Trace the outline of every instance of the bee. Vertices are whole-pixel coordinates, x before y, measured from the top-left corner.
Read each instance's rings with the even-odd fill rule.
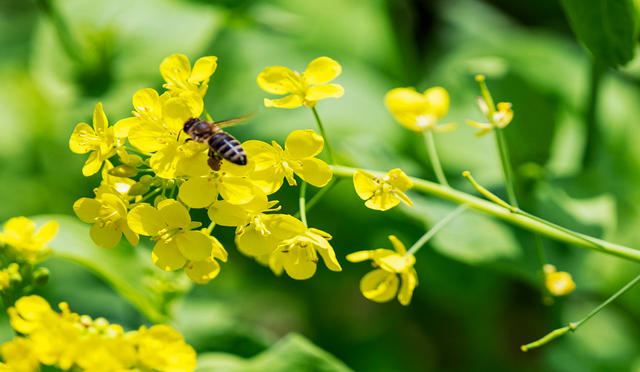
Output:
[[[218,171],[222,160],[226,160],[234,164],[243,165],[247,165],[247,156],[239,141],[229,134],[223,131],[221,128],[232,125],[240,121],[247,119],[248,116],[241,117],[215,122],[205,120],[198,118],[192,118],[186,121],[183,128],[184,132],[191,136],[190,140],[203,143],[207,143],[209,146],[208,157],[209,155],[208,164],[213,171]]]

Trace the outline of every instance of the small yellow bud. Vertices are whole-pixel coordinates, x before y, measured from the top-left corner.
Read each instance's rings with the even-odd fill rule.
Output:
[[[149,191],[150,187],[148,184],[146,184],[138,182],[131,186],[129,190],[128,194],[132,196],[142,195]]]
[[[562,296],[566,295],[570,293],[575,289],[576,285],[571,276],[568,272],[557,272],[555,266],[548,264],[543,266],[543,270],[545,274],[545,285],[548,291],[554,296]]]
[[[128,165],[120,165],[118,166],[113,168],[108,171],[109,174],[118,177],[134,177],[136,176],[138,172],[136,168]]]
[[[50,271],[47,268],[43,267],[39,267],[34,271],[33,276],[34,283],[38,286],[44,286],[48,281],[50,275]]]
[[[475,77],[475,80],[478,82],[484,82],[486,78],[485,79],[485,75],[481,74],[477,74]]]

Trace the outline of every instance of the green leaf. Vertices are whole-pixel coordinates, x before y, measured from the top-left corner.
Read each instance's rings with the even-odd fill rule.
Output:
[[[247,372],[254,371],[296,371],[300,372],[323,371],[352,371],[346,365],[327,352],[319,348],[301,335],[295,334],[289,334],[274,344],[267,350],[249,359],[241,358],[231,354],[219,353],[208,353],[199,355],[197,372],[216,371],[216,370],[232,372],[237,371]]]
[[[450,222],[435,235],[430,242],[436,251],[453,259],[470,264],[478,264],[504,258],[514,258],[520,255],[520,245],[509,228],[500,222],[487,216],[471,210],[467,210]],[[413,208],[404,208],[407,213],[424,222],[427,228],[438,222],[453,210],[455,206],[439,201],[412,195]]]
[[[633,0],[563,0],[562,3],[570,24],[579,41],[590,51],[597,60],[611,67],[625,64],[633,58],[637,39],[639,22],[638,11]]]
[[[49,245],[53,250],[53,256],[74,262],[84,267],[103,280],[134,306],[148,319],[153,322],[162,322],[167,320],[167,315],[162,311],[163,305],[161,296],[152,290],[150,285],[156,270],[151,263],[150,256],[143,255],[140,249],[133,248],[123,239],[119,245],[112,249],[100,248],[93,243],[89,235],[89,225],[85,224],[73,217],[64,215],[44,215],[31,218],[39,225],[51,220],[57,221],[59,225],[59,232]]]

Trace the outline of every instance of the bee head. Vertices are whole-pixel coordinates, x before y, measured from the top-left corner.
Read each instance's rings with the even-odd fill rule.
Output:
[[[183,128],[184,132],[188,132],[192,126],[200,120],[201,119],[195,118],[191,118],[186,121]]]

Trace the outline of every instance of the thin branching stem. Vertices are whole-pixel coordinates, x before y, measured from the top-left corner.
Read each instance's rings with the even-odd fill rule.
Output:
[[[459,215],[467,209],[467,205],[459,205],[459,206],[434,225],[417,241],[413,245],[408,251],[407,254],[414,254],[430,240],[436,234],[450,222]]]
[[[515,213],[510,209],[464,192],[416,177],[409,177],[414,184],[413,189],[417,191],[459,204],[468,204],[469,208],[476,210],[501,219],[510,223],[559,241],[580,247],[620,257],[640,263],[640,250],[638,250],[581,234],[559,226],[538,217],[532,219],[531,214]],[[339,165],[332,166],[334,176],[352,178],[357,169]],[[384,172],[365,170],[375,176],[384,177]]]
[[[335,164],[335,158],[332,147],[330,144],[329,140],[323,125],[318,113],[315,107],[312,107],[311,109],[319,129],[322,136],[324,140],[328,159],[330,164]]]
[[[306,210],[306,193],[307,183],[303,181],[302,181],[300,186],[299,205],[299,211],[301,220],[304,224],[305,226],[309,226],[307,225]]]
[[[434,170],[437,179],[439,183],[445,186],[449,186],[438,156],[435,144],[434,136],[433,131],[428,129],[423,132],[425,143],[431,164]]]
[[[528,350],[542,346],[555,339],[565,334],[570,331],[575,332],[578,328],[623,294],[629,290],[640,281],[640,275],[638,275],[619,290],[595,308],[583,318],[576,322],[570,322],[569,325],[562,327],[552,331],[543,337],[531,343],[521,346],[521,350],[526,352]]]

